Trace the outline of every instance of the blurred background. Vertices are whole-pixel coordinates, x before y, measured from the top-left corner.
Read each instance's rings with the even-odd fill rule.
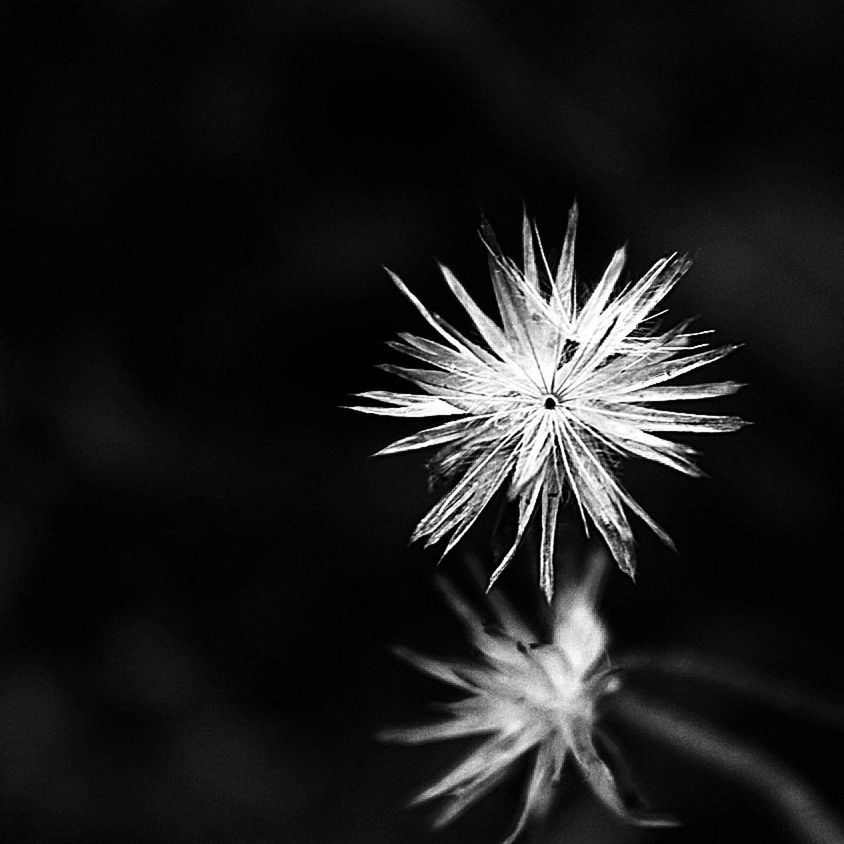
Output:
[[[841,3],[734,0],[704,4],[487,0],[193,1],[5,0],[0,11],[0,450],[0,830],[8,841],[458,842],[495,840],[508,829],[521,790],[518,775],[449,831],[429,831],[430,810],[403,808],[410,795],[455,760],[464,747],[392,748],[372,741],[379,727],[426,718],[428,701],[448,694],[389,655],[396,641],[433,654],[461,653],[462,636],[430,585],[437,556],[406,544],[429,500],[421,455],[372,460],[368,455],[415,425],[342,411],[352,392],[396,386],[373,365],[395,357],[382,343],[398,331],[424,328],[381,269],[386,264],[444,316],[461,320],[434,266],[443,260],[489,306],[486,259],[476,232],[483,211],[509,254],[518,254],[522,202],[536,218],[550,252],[559,249],[571,200],[582,209],[577,266],[582,278],[596,278],[619,243],[629,242],[631,273],[640,274],[667,251],[689,251],[696,265],[668,302],[674,321],[698,313],[717,341],[747,344],[707,375],[749,382],[745,392],[704,409],[742,414],[755,426],[730,436],[700,438],[706,481],[630,464],[624,483],[678,543],[679,558],[638,525],[640,576],[636,586],[613,572],[603,605],[616,650],[686,648],[740,662],[835,700],[840,697],[841,417],[844,410],[844,146]],[[789,833],[754,797],[652,747],[630,750],[653,806],[683,811],[684,829],[658,833],[627,829],[608,816],[571,771],[550,821],[526,841],[790,841]],[[779,756],[830,801],[840,800],[841,735],[673,683],[660,692]],[[534,570],[523,558],[500,582],[529,614],[537,612]],[[489,519],[442,568],[462,578],[463,551],[474,550],[489,566]]]

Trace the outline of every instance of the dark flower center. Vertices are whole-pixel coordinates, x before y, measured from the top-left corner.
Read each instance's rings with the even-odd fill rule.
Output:
[[[544,400],[544,408],[548,410],[553,410],[557,407],[558,403],[557,399],[552,395],[547,395]]]

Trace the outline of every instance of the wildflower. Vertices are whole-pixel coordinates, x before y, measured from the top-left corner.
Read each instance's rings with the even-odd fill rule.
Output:
[[[498,325],[479,308],[447,266],[440,267],[447,284],[470,318],[479,337],[471,340],[429,309],[391,272],[394,281],[439,336],[437,342],[404,332],[390,346],[426,364],[429,368],[382,367],[418,386],[422,394],[379,391],[358,394],[381,405],[355,407],[363,412],[404,417],[455,417],[396,442],[378,453],[383,455],[439,445],[431,470],[453,485],[417,525],[412,540],[425,538],[427,546],[445,540],[444,557],[462,538],[500,488],[519,505],[515,540],[490,577],[490,587],[510,562],[536,509],[541,513],[540,584],[550,602],[553,591],[553,554],[557,516],[563,494],[575,500],[587,532],[590,519],[598,528],[623,572],[634,576],[633,536],[624,508],[628,508],[670,545],[670,538],[631,497],[615,477],[614,467],[619,458],[636,455],[692,475],[701,474],[692,460],[696,450],[658,435],[671,432],[726,432],[744,424],[739,418],[685,413],[653,408],[652,403],[715,397],[735,392],[741,385],[731,381],[692,385],[668,385],[669,381],[719,359],[737,347],[692,343],[701,333],[688,333],[689,320],[661,333],[653,326],[654,310],[691,265],[686,258],[675,254],[661,259],[640,279],[613,295],[625,263],[625,248],[618,249],[590,296],[582,298],[575,283],[574,258],[577,206],[570,213],[562,254],[555,272],[551,272],[536,229],[523,217],[523,268],[503,256],[487,226],[482,231],[502,325]]]
[[[450,605],[466,627],[478,655],[478,662],[445,662],[397,648],[397,654],[420,671],[462,691],[466,696],[456,702],[437,706],[446,717],[428,725],[385,731],[381,738],[409,745],[488,734],[487,738],[460,763],[412,800],[412,805],[440,798],[446,801],[434,822],[437,828],[448,824],[502,781],[513,764],[528,752],[536,753],[517,822],[504,844],[514,841],[528,821],[540,819],[549,811],[554,786],[559,782],[565,760],[571,754],[594,793],[619,817],[639,824],[668,825],[673,821],[637,817],[627,810],[618,791],[613,773],[597,753],[593,740],[597,704],[604,695],[613,692],[616,683],[606,660],[607,631],[594,611],[594,580],[559,592],[555,600],[552,643],[536,644],[536,635],[499,593],[489,597],[498,627],[487,626],[457,592],[443,581],[439,583]]]

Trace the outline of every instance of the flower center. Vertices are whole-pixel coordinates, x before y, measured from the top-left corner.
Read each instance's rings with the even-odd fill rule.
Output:
[[[558,405],[558,401],[554,395],[550,395],[550,394],[545,397],[544,402],[544,408],[548,410],[554,410]]]

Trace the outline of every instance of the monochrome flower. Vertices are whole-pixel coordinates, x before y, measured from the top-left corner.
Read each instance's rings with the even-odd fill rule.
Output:
[[[725,356],[736,346],[707,347],[686,321],[665,332],[653,326],[654,311],[691,264],[679,254],[660,259],[640,280],[617,289],[625,261],[625,248],[618,250],[589,296],[583,295],[575,282],[574,255],[577,209],[571,211],[560,261],[552,274],[535,227],[523,218],[523,267],[502,255],[488,226],[482,229],[501,325],[486,316],[447,267],[440,266],[446,282],[470,318],[477,336],[472,340],[430,310],[391,272],[396,284],[440,337],[435,341],[404,332],[392,347],[426,364],[428,368],[382,367],[416,385],[422,393],[375,391],[358,395],[379,404],[354,408],[363,412],[412,418],[455,417],[391,444],[380,455],[438,446],[431,472],[451,486],[414,529],[413,540],[424,538],[428,545],[446,540],[444,555],[462,538],[500,488],[519,505],[515,539],[490,578],[490,587],[510,562],[535,511],[541,517],[540,584],[549,601],[553,592],[553,554],[558,511],[563,495],[576,503],[588,533],[590,519],[598,528],[621,569],[633,577],[635,566],[632,533],[624,507],[636,514],[670,546],[671,540],[631,497],[616,478],[615,465],[621,457],[640,456],[694,476],[700,474],[693,461],[695,449],[659,436],[664,433],[732,432],[744,423],[738,418],[685,413],[651,407],[652,403],[716,397],[735,392],[741,385],[731,381],[691,385],[666,383]]]
[[[673,821],[634,816],[622,802],[612,771],[600,757],[593,742],[596,707],[603,695],[612,693],[616,684],[606,657],[607,632],[594,610],[595,590],[588,582],[559,592],[555,600],[552,643],[536,644],[537,636],[498,592],[488,597],[496,625],[484,625],[482,619],[456,591],[443,580],[439,584],[451,606],[466,627],[478,657],[473,661],[444,661],[422,656],[403,648],[395,652],[420,671],[461,691],[465,696],[455,702],[437,705],[444,718],[426,725],[385,731],[380,738],[398,743],[417,744],[457,738],[487,736],[465,759],[414,798],[411,805],[437,799],[446,801],[433,823],[438,827],[446,825],[499,784],[518,760],[530,752],[535,753],[517,822],[506,843],[514,841],[528,821],[540,819],[549,810],[554,786],[559,782],[566,758],[571,754],[591,789],[614,813],[629,822],[651,825],[670,825]]]

